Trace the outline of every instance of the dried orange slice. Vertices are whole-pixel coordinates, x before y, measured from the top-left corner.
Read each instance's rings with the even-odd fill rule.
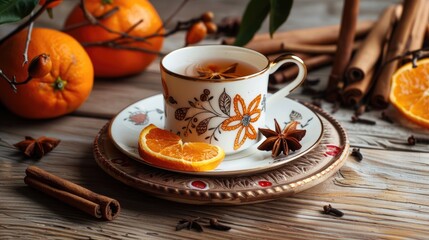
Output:
[[[180,137],[168,131],[159,128],[152,124],[150,124],[141,131],[138,144],[139,146],[139,154],[145,161],[155,166],[167,169],[195,172],[214,170],[226,156],[223,149],[217,146],[201,142],[188,142],[184,143]]]
[[[413,68],[411,63],[404,65],[396,71],[392,78],[392,87],[390,95],[390,100],[395,107],[408,119],[424,127],[429,128],[429,59],[424,59],[417,62],[417,68]]]

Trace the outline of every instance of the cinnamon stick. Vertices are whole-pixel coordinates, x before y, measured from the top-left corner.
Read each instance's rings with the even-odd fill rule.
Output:
[[[326,91],[328,101],[335,101],[338,96],[338,87],[339,83],[343,80],[345,70],[350,59],[352,52],[353,41],[354,41],[358,15],[359,11],[359,0],[344,0],[344,4],[341,21],[341,25],[337,51],[335,55],[334,61]]]
[[[422,48],[426,32],[427,24],[428,26],[429,10],[429,1],[425,0],[426,1],[423,1],[422,5],[418,11],[417,15],[410,33],[410,45],[408,49],[408,51],[413,51]]]
[[[364,79],[352,83],[345,87],[343,93],[343,102],[347,105],[352,106],[360,102],[361,102],[362,98],[368,93],[373,81],[374,69],[372,69],[366,73]]]
[[[337,46],[335,44],[321,45],[310,44],[294,43],[286,43],[288,44],[283,44],[280,51],[287,51],[297,53],[319,54],[335,54],[337,50]],[[353,45],[353,50],[359,48],[360,44],[361,46],[361,41],[356,41]]]
[[[417,15],[418,10],[422,7],[422,0],[408,0],[403,2],[403,12],[399,20],[395,29],[393,30],[386,55],[386,62],[384,63],[379,76],[377,79],[371,99],[371,103],[374,107],[379,108],[387,108],[389,101],[389,96],[391,88],[391,78],[393,74],[396,70],[398,66],[398,60],[390,61],[392,59],[404,53],[409,35],[414,21]]]
[[[23,181],[28,185],[57,199],[83,211],[97,218],[102,218],[106,220],[112,220],[118,216],[120,212],[120,205],[118,201],[106,196],[100,195],[78,185],[54,175],[34,166],[29,166],[26,170],[26,176]]]
[[[357,51],[346,71],[346,77],[349,83],[351,83],[365,79],[366,75],[370,71],[372,70],[382,54],[385,40],[387,34],[391,25],[392,19],[395,13],[395,9],[400,5],[394,5],[387,8],[386,9],[379,18],[380,19],[376,22],[361,46]]]
[[[314,28],[309,28],[276,33],[273,39],[269,38],[267,34],[256,34],[254,38],[244,47],[246,47],[267,55],[277,53],[283,51],[287,48],[292,48],[293,44],[300,44],[302,46],[316,45],[337,44],[339,33],[339,25],[332,25],[334,26],[329,26]],[[373,21],[366,21],[358,24],[357,28],[356,37],[361,37],[367,34],[373,25]],[[222,44],[232,45],[234,42],[234,38],[227,38],[223,40]],[[287,46],[291,44],[291,47]],[[293,50],[288,50],[293,52]]]
[[[291,80],[295,78],[298,74],[299,70],[297,67],[290,66],[282,70],[279,70],[274,73],[270,75],[270,82],[274,84],[283,83],[287,81],[287,80]],[[307,71],[309,71],[325,66],[333,62],[333,56],[331,55],[325,54],[323,55],[319,55],[308,58],[303,60],[307,68]]]
[[[324,44],[335,44],[337,43],[340,30],[340,25],[336,24],[336,25],[299,29],[292,30],[280,32],[276,32],[272,39],[269,33],[260,33],[255,35],[252,39],[245,47],[250,48],[253,46],[259,44],[255,42],[275,42],[279,40],[278,42],[284,41],[288,43],[317,44],[323,45]],[[356,37],[359,38],[365,36],[369,32],[373,25],[375,21],[362,21],[357,24],[356,31]],[[235,38],[226,38],[222,40],[222,44],[231,45],[235,42]]]
[[[302,59],[303,60],[304,60],[309,58],[313,56],[309,54],[300,53],[296,53],[292,52],[294,55]],[[267,58],[271,61],[273,61],[280,56],[286,53],[278,53],[274,54],[266,55]],[[284,67],[279,67],[282,68]],[[284,65],[286,65],[285,63]]]

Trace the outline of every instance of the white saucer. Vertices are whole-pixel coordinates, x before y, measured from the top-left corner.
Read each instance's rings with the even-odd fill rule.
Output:
[[[282,98],[275,101],[268,101],[266,120],[268,128],[274,129],[274,117],[282,127],[287,123],[293,120],[299,121],[301,125],[300,128],[307,130],[306,135],[301,141],[302,148],[294,152],[290,152],[288,156],[282,155],[275,158],[271,158],[271,152],[262,151],[256,150],[259,143],[241,152],[227,156],[215,170],[204,172],[190,172],[176,171],[176,172],[199,175],[216,176],[239,175],[250,174],[270,170],[281,166],[291,161],[296,159],[312,150],[318,144],[322,137],[323,129],[322,121],[317,114],[302,104],[288,98]],[[139,101],[130,105],[118,113],[109,126],[109,134],[115,146],[122,152],[128,156],[138,161],[148,164],[139,156],[138,149],[138,140],[140,132],[143,128],[151,123],[160,128],[164,128],[164,109],[163,96],[160,94]]]

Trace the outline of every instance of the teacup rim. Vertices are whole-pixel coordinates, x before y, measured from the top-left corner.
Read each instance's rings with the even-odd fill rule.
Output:
[[[248,79],[264,74],[270,67],[271,62],[268,57],[261,53],[251,49],[243,47],[226,45],[209,44],[205,45],[189,46],[185,47],[174,50],[167,54],[168,55],[163,56],[160,62],[161,72],[165,72],[171,75],[185,80],[210,82],[228,82],[244,80]],[[242,51],[247,51],[265,58],[267,63],[265,67],[255,73],[248,75],[234,78],[222,79],[222,81],[219,81],[219,79],[203,79],[189,76],[181,74],[171,71],[164,66],[163,62],[166,57],[171,54],[178,51],[184,51],[185,49],[196,48],[201,48],[204,47],[217,47],[222,48],[239,49]]]

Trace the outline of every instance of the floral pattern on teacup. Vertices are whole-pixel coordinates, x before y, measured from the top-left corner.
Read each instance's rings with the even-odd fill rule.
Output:
[[[198,98],[194,96],[193,100],[188,101],[189,107],[182,107],[175,110],[175,119],[186,123],[178,134],[182,134],[186,136],[195,132],[200,135],[209,133],[205,138],[211,144],[213,140],[218,142],[217,134],[222,134],[222,131],[237,131],[234,143],[234,150],[238,149],[245,143],[247,139],[256,139],[257,135],[256,128],[251,124],[257,121],[260,117],[262,109],[266,103],[260,100],[266,97],[260,94],[253,99],[247,107],[243,98],[238,94],[235,95],[233,102],[233,107],[235,115],[231,115],[231,97],[224,89],[217,99],[217,103],[218,109],[214,107],[213,101],[215,101],[215,98],[208,89],[204,89]],[[224,119],[218,125],[209,127],[209,122],[216,118],[220,118]]]
[[[238,130],[234,143],[234,150],[238,149],[243,145],[247,138],[251,139],[253,140],[257,138],[257,132],[252,123],[256,122],[260,118],[261,114],[261,110],[259,107],[261,99],[261,93],[254,99],[250,102],[248,107],[246,107],[245,103],[241,96],[237,94],[234,98],[234,109],[235,115],[229,118],[222,122],[221,130],[228,131]]]

